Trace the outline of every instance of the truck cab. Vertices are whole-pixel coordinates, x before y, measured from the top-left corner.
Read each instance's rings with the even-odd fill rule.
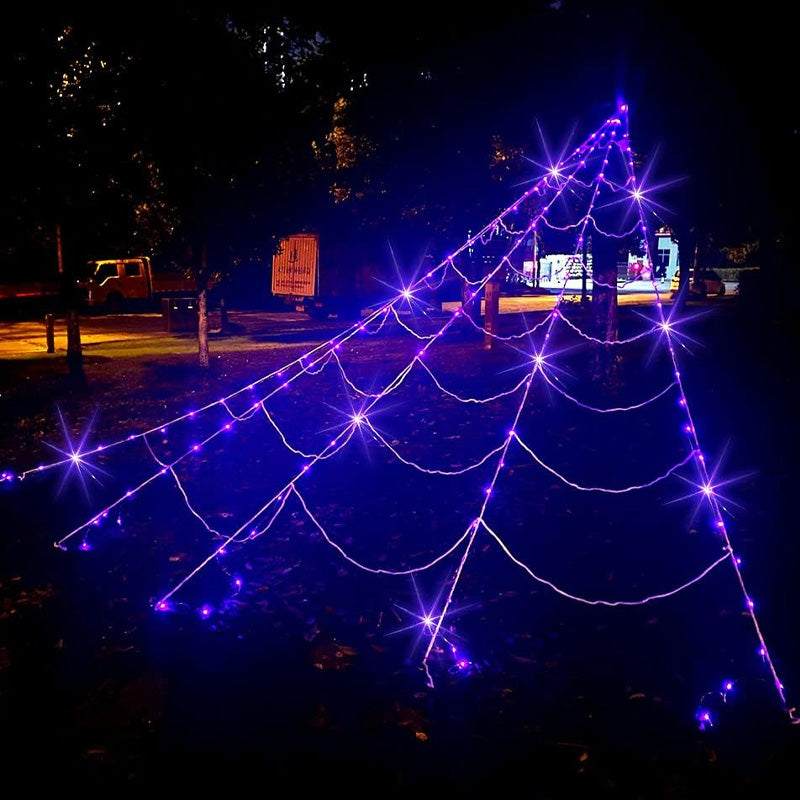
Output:
[[[90,307],[103,307],[113,312],[121,312],[129,300],[144,300],[152,297],[152,269],[149,257],[139,257],[135,258],[95,260],[88,262],[89,277],[78,286],[84,290],[86,303]]]

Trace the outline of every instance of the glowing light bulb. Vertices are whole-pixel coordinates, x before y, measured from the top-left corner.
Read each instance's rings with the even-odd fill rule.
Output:
[[[697,715],[697,720],[701,723],[701,728],[703,728],[707,725],[711,725],[713,724],[711,715],[709,711],[701,708]]]

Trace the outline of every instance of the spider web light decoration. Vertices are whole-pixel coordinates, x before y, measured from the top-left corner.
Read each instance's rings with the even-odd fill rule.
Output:
[[[681,377],[677,354],[687,341],[659,298],[659,281],[652,275],[656,314],[627,335],[609,339],[593,335],[570,310],[567,270],[551,312],[507,335],[483,328],[461,304],[450,315],[426,315],[424,299],[448,281],[469,285],[473,302],[480,302],[487,283],[520,271],[527,241],[538,235],[568,237],[579,262],[589,237],[640,238],[653,265],[649,221],[655,213],[634,171],[626,105],[621,105],[594,133],[540,177],[517,200],[433,268],[344,331],[224,397],[154,427],[68,457],[4,479],[13,481],[131,447],[144,448],[154,468],[136,477],[130,487],[55,543],[61,549],[102,537],[108,520],[119,522],[122,509],[158,483],[172,484],[188,509],[188,525],[200,526],[211,534],[208,550],[152,603],[157,611],[176,609],[195,578],[232,551],[255,547],[262,537],[282,529],[291,514],[312,529],[344,563],[371,574],[417,578],[433,568],[453,563],[434,607],[415,610],[426,644],[421,661],[430,687],[434,684],[430,663],[435,653],[447,652],[457,665],[466,663],[447,627],[455,612],[464,567],[483,545],[492,547],[536,583],[569,602],[612,607],[643,605],[679,594],[723,567],[733,569],[764,662],[787,714],[797,723],[763,636],[727,529],[725,499],[716,491],[722,484],[708,467]],[[602,585],[576,590],[570,570],[534,566],[542,561],[533,540],[546,539],[548,497],[554,490],[592,494],[610,504],[622,496],[644,495],[664,509],[666,487],[678,480],[684,497],[689,483],[694,525],[702,530],[678,562],[670,583],[626,597],[604,597]],[[662,437],[650,447],[651,463],[607,463],[594,468],[580,460],[565,461],[551,443],[547,431],[569,412],[597,427],[609,423],[628,440],[639,436],[641,420],[659,418]],[[662,382],[651,391],[614,406],[591,400],[569,366],[589,349],[614,352],[649,345],[648,371]],[[511,356],[503,369],[465,381],[474,391],[448,380],[446,347],[455,331],[472,326]],[[369,384],[359,378],[360,342],[379,335],[393,336],[397,355]],[[411,511],[424,510],[438,518],[435,537],[420,519],[404,523],[388,518],[380,496],[399,485]],[[454,433],[428,430],[423,410],[413,405],[421,389],[436,394],[452,416]],[[404,554],[399,564],[389,565],[381,555],[391,538],[406,538],[420,557]],[[246,471],[257,492],[234,498],[238,470]],[[223,474],[197,492],[193,488],[209,465]],[[364,522],[347,524],[348,514],[359,506],[366,508]],[[229,454],[246,443],[252,458],[246,463]],[[696,713],[701,726],[712,724],[712,713],[704,706]],[[499,493],[519,500],[503,505],[494,502]],[[595,289],[617,290],[589,275]],[[475,257],[482,259],[482,275],[474,278]],[[442,496],[459,499],[436,511]],[[203,617],[214,613],[210,605],[195,607]],[[242,578],[232,581],[238,593]]]

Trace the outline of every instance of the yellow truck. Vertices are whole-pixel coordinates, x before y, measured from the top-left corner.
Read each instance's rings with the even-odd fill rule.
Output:
[[[85,305],[90,308],[101,309],[114,313],[141,308],[157,308],[162,299],[196,294],[197,288],[195,280],[180,271],[155,271],[148,255],[128,258],[91,260],[88,264],[88,278],[78,283]]]

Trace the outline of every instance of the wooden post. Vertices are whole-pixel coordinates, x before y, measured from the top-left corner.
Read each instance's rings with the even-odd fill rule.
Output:
[[[486,332],[484,336],[484,349],[491,349],[494,341],[492,334],[498,335],[499,329],[499,307],[500,285],[499,281],[495,280],[490,280],[485,284],[484,321],[484,328]]]
[[[70,373],[82,373],[83,367],[82,350],[78,312],[74,309],[68,310],[67,325],[67,361]]]
[[[54,316],[51,312],[45,315],[47,353],[55,353],[54,336]]]

